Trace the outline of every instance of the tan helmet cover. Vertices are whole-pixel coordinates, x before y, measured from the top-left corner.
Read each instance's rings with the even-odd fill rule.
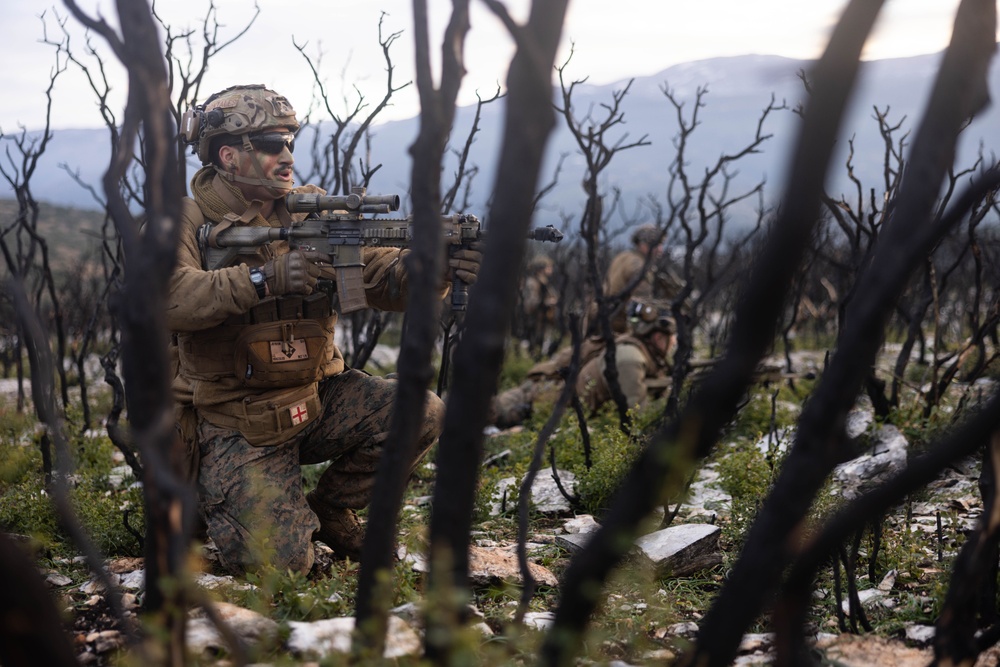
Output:
[[[655,245],[661,240],[663,235],[660,229],[655,224],[645,224],[638,227],[634,230],[631,238],[633,245],[637,246],[641,243],[651,246]]]
[[[285,127],[294,133],[300,128],[294,110],[287,99],[262,85],[238,85],[226,89],[210,97],[204,106],[198,132],[197,153],[203,164],[207,165],[211,162],[210,149],[211,140],[218,135],[232,135],[237,136],[260,132],[270,128]]]

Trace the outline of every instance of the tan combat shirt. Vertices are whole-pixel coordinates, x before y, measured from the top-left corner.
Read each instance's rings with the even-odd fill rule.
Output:
[[[185,198],[183,202],[181,228],[176,267],[170,282],[167,304],[167,323],[174,335],[174,353],[178,367],[173,384],[175,399],[180,405],[192,405],[211,422],[239,414],[248,403],[267,403],[271,397],[287,393],[287,389],[271,390],[247,389],[235,371],[233,344],[243,325],[226,324],[231,316],[243,314],[260,301],[250,279],[249,270],[264,264],[269,259],[289,252],[287,241],[275,241],[259,248],[255,255],[241,255],[238,265],[216,270],[204,270],[196,232],[207,219],[194,199]],[[363,253],[366,294],[369,304],[374,308],[397,311],[405,309],[407,297],[407,278],[401,257],[408,251],[395,248],[366,248]],[[334,340],[337,317],[336,313],[321,322],[328,334],[321,379],[340,373],[345,369],[344,359]],[[281,226],[275,214],[266,222],[273,227]]]

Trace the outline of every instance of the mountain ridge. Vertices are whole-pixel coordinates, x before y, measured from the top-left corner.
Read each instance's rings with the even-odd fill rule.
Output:
[[[748,187],[766,178],[768,200],[774,202],[784,177],[783,168],[798,126],[798,117],[792,111],[806,96],[798,73],[811,65],[810,61],[756,54],[714,58],[675,65],[650,76],[635,77],[621,104],[623,121],[611,135],[613,141],[627,134],[630,141],[645,135],[652,145],[620,152],[609,166],[602,186],[609,192],[619,189],[625,202],[664,201],[669,168],[674,156],[673,141],[677,131],[676,111],[663,94],[668,88],[689,115],[694,108],[696,92],[704,87],[703,106],[698,109],[700,124],[689,140],[689,173],[696,178],[724,152],[738,151],[753,138],[761,112],[773,98],[788,108],[771,113],[762,131],[771,136],[760,152],[737,162],[734,187]],[[855,138],[855,174],[869,187],[881,180],[883,143],[873,116],[873,106],[888,110],[892,123],[905,119],[905,128],[914,129],[942,54],[863,62],[859,83],[844,126],[829,188],[834,195],[851,187],[844,175],[849,138]],[[107,162],[108,142],[106,129],[54,129],[54,136],[30,184],[37,200],[88,209],[98,206],[91,195],[70,177],[67,170],[78,171],[80,180],[98,186]],[[543,201],[538,214],[542,223],[558,222],[558,218],[578,214],[582,201],[583,161],[563,120],[558,118],[556,130],[550,139],[541,183],[550,182],[560,155],[565,155],[559,183]],[[372,161],[383,164],[369,190],[382,193],[397,192],[405,197],[410,170],[409,147],[417,133],[417,118],[387,122],[373,127]],[[501,139],[503,99],[486,106],[469,160],[480,168],[473,189],[472,206],[478,214],[484,212],[493,183],[494,164]],[[963,138],[957,164],[970,165],[980,143],[1000,134],[1000,117],[990,108],[972,123]],[[630,79],[603,84],[582,83],[575,89],[574,106],[577,116],[589,109],[596,115]],[[454,146],[463,146],[476,108],[459,108],[452,136]],[[449,184],[455,162],[452,157],[442,173],[445,188]],[[990,88],[1000,84],[1000,73],[991,71]],[[308,152],[299,150],[299,165],[307,167]],[[558,101],[558,83],[553,96]]]

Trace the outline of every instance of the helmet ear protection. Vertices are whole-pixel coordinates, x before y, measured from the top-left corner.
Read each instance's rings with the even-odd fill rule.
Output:
[[[667,304],[654,304],[633,300],[626,305],[626,315],[632,331],[638,335],[644,336],[656,331],[660,331],[670,334],[674,333],[675,327],[674,320]]]
[[[225,119],[225,113],[220,109],[215,109],[206,113],[204,109],[204,105],[199,105],[188,109],[183,115],[181,125],[181,136],[185,144],[195,144],[198,142],[203,125],[209,128],[221,126]]]

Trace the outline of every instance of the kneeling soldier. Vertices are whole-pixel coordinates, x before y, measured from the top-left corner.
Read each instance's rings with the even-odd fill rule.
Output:
[[[191,179],[192,198],[185,198],[177,266],[171,280],[167,316],[177,368],[174,383],[179,429],[191,448],[192,466],[197,475],[200,513],[227,569],[238,572],[266,564],[307,573],[314,561],[313,537],[327,543],[340,558],[359,559],[364,531],[355,511],[369,505],[378,462],[387,440],[396,383],[347,367],[333,339],[337,317],[326,294],[313,291],[319,276],[329,274],[329,256],[317,251],[291,249],[286,241],[273,241],[235,258],[227,268],[205,270],[202,242],[230,226],[286,227],[306,216],[288,212],[284,197],[292,192],[323,193],[316,186],[293,187],[293,151],[299,123],[288,99],[260,85],[241,85],[223,90],[186,114],[183,132],[205,165]],[[365,297],[372,308],[399,311],[406,307],[408,283],[403,257],[407,250],[365,247],[363,251]],[[430,393],[419,439],[416,465],[440,433],[443,403]],[[303,494],[301,465],[331,462],[311,493]],[[473,278],[480,254],[469,251],[462,259],[463,279]]]

